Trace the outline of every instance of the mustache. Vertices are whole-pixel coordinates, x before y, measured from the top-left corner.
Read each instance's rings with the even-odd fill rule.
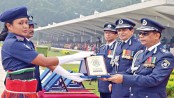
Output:
[[[31,31],[31,32],[28,33],[30,34],[35,33],[33,32],[35,31]]]

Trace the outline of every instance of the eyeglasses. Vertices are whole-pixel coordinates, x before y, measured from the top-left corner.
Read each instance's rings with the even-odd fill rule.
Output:
[[[140,35],[145,36],[147,36],[151,33],[149,32],[145,31],[147,32],[140,32],[138,33],[139,37]]]

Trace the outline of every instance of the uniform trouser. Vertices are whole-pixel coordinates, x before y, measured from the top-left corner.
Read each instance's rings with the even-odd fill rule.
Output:
[[[111,98],[111,93],[101,93],[100,91],[100,98]]]

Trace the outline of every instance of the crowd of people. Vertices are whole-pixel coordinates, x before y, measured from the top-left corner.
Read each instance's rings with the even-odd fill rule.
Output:
[[[171,39],[166,39],[168,38],[164,37],[161,39],[161,42],[168,51],[170,51],[170,48],[174,48],[174,37],[173,35]]]
[[[88,42],[90,41],[83,42],[79,42],[67,41],[69,42],[65,41],[40,41],[39,44],[44,45],[49,45],[47,44],[51,45],[51,47],[61,48],[70,49],[80,50],[89,51],[95,51],[96,47],[97,49],[96,44],[100,44],[97,42]]]
[[[92,43],[82,42],[67,42],[62,46],[64,47],[58,47],[61,48],[71,49],[80,50],[91,51],[95,51],[96,47],[96,43]]]

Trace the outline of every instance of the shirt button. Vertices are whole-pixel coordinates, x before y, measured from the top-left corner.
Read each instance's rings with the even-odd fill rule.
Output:
[[[130,95],[133,96],[133,94]]]

